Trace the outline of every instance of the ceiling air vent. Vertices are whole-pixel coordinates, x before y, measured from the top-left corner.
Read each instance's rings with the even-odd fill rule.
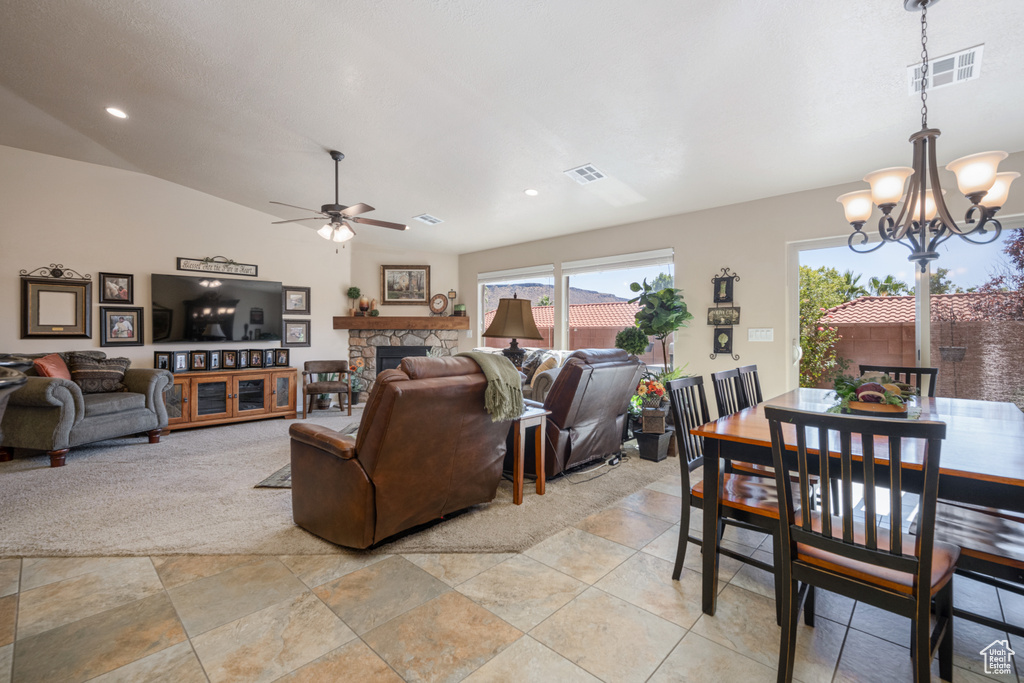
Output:
[[[605,174],[600,171],[590,163],[582,166],[565,171],[563,172],[582,186],[606,178]]]
[[[429,214],[425,213],[414,217],[414,219],[426,224],[431,225],[441,224],[443,220]]]
[[[949,86],[979,78],[984,45],[979,45],[955,53],[936,58],[930,60],[928,90]],[[921,88],[921,64],[908,66],[908,76],[909,96],[919,95]]]

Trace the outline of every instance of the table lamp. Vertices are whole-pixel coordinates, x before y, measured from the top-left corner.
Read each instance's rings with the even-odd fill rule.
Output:
[[[519,348],[516,338],[540,340],[544,338],[537,328],[532,315],[532,301],[524,299],[520,301],[514,293],[513,298],[503,298],[499,300],[499,304],[491,323],[482,336],[486,338],[511,338],[511,342],[508,348],[503,349],[502,353],[511,361],[516,368],[520,368],[525,356],[525,351]]]

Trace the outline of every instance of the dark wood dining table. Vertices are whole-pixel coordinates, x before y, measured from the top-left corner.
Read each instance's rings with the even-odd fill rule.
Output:
[[[947,423],[947,434],[941,449],[939,496],[948,500],[1000,508],[1024,513],[1024,414],[1012,403],[938,397],[915,399],[921,412],[920,419],[941,421]],[[714,538],[717,533],[721,460],[738,461],[772,466],[770,431],[762,409],[765,404],[823,413],[837,402],[830,390],[801,388],[693,429],[692,433],[704,437],[704,491],[703,538]],[[718,552],[704,552],[702,562],[704,576],[702,608],[705,614],[714,615],[718,590]],[[920,453],[908,442],[903,457],[905,482],[912,480],[915,472],[920,472]],[[796,442],[793,425],[785,425],[787,443]]]

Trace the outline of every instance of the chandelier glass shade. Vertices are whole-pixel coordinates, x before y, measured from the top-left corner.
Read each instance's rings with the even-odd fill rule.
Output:
[[[351,239],[355,236],[354,232],[343,220],[324,224],[316,233],[325,239],[337,242],[344,242]]]
[[[843,194],[837,199],[843,206],[846,219],[854,229],[848,240],[849,248],[859,253],[869,253],[890,242],[900,243],[911,251],[908,260],[917,263],[923,272],[930,261],[938,257],[937,247],[955,234],[971,243],[984,244],[996,241],[1002,226],[994,216],[1006,201],[1010,184],[1021,174],[1014,172],[998,172],[998,164],[1008,156],[1006,152],[992,151],[965,156],[946,165],[946,169],[956,174],[958,190],[971,202],[961,223],[957,223],[946,204],[939,179],[936,157],[936,139],[941,132],[927,125],[927,93],[928,71],[927,36],[927,8],[939,0],[905,0],[905,7],[910,11],[921,10],[922,59],[921,78],[922,129],[909,137],[913,147],[912,167],[895,167],[878,170],[863,177],[871,189]],[[878,224],[879,243],[868,247],[869,235],[861,229],[871,218],[875,205],[883,212]]]

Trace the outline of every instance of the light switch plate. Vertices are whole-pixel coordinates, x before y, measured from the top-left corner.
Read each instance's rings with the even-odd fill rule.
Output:
[[[753,342],[772,342],[773,338],[774,328],[748,328],[748,341]]]

